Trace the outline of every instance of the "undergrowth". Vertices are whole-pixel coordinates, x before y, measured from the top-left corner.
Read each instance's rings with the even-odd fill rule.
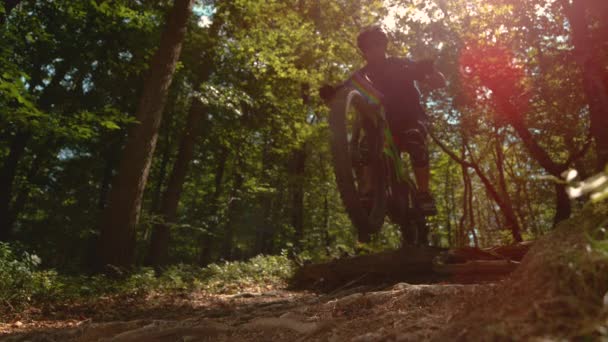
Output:
[[[89,276],[85,275],[64,275],[54,270],[44,270],[40,268],[41,258],[5,243],[0,243],[0,317],[5,313],[15,313],[29,306],[41,305],[65,302],[94,300],[99,297],[116,296],[144,296],[151,293],[171,293],[191,291],[203,291],[209,293],[234,293],[245,291],[267,290],[284,286],[293,272],[294,264],[285,256],[257,256],[247,261],[224,262],[210,265],[204,268],[196,266],[180,264],[170,266],[157,276],[152,268],[141,268],[120,280],[102,275]]]

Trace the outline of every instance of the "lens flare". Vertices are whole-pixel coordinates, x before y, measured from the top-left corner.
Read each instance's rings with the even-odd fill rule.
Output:
[[[503,101],[508,101],[515,102],[519,107],[528,103],[523,89],[524,71],[522,67],[518,65],[517,60],[513,52],[505,46],[495,43],[485,43],[473,42],[465,45],[460,54],[459,63],[460,75],[465,95],[474,100],[478,99],[481,89],[486,88],[487,97],[498,97]]]

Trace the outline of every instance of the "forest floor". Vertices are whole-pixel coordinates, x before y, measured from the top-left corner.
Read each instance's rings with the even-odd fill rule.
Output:
[[[143,297],[109,297],[86,303],[67,303],[61,306],[33,308],[0,325],[0,341],[293,341],[377,341],[510,340],[516,336],[511,328],[519,329],[527,339],[531,337],[547,339],[580,336],[578,325],[580,320],[575,313],[569,313],[567,305],[560,310],[560,301],[552,302],[540,299],[536,305],[532,300],[523,307],[532,307],[546,317],[556,314],[550,321],[563,325],[546,329],[547,321],[543,319],[521,320],[527,316],[524,310],[508,310],[499,323],[483,323],[479,316],[492,316],[502,309],[509,308],[510,294],[506,294],[488,305],[487,298],[495,296],[510,280],[491,283],[473,284],[458,284],[442,283],[417,285],[404,283],[390,285],[354,286],[325,293],[289,290],[285,288],[249,288],[236,295],[209,294],[202,292],[175,294],[153,294]],[[584,332],[601,339],[608,325],[608,319],[596,325]],[[478,315],[470,316],[470,310],[478,310]],[[542,303],[552,306],[543,312]]]
[[[1,317],[0,340],[5,341],[314,341],[504,341],[518,340],[549,341],[577,340],[588,341],[608,341],[608,205],[596,208],[590,206],[580,216],[564,222],[550,234],[536,241],[515,271],[501,281],[467,284],[453,283],[358,285],[352,282],[332,291],[316,292],[268,286],[243,289],[236,295],[211,294],[198,291],[173,294],[152,293],[146,295],[110,296],[83,303],[70,303],[31,309],[9,319]]]
[[[186,293],[180,296],[151,295],[146,298],[102,298],[96,303],[30,310],[8,323],[0,324],[0,332],[6,341],[96,341],[102,338],[109,341],[322,341],[417,341],[433,339],[455,317],[469,298],[491,290],[496,284],[477,284],[471,285],[445,284],[412,285],[403,282],[393,285],[356,286],[325,293],[279,289],[255,289],[235,295],[212,295],[198,292]]]

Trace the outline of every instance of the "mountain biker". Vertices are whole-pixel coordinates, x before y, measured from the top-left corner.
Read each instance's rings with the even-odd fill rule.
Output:
[[[420,102],[420,94],[416,82],[424,82],[432,89],[440,88],[446,85],[445,77],[435,68],[432,60],[413,61],[405,58],[388,57],[386,53],[388,42],[388,36],[380,27],[375,26],[362,31],[357,38],[357,45],[366,62],[365,66],[359,70],[355,74],[366,78],[380,95],[380,101],[384,108],[387,122],[394,138],[397,148],[401,151],[406,151],[410,156],[418,189],[416,196],[419,208],[425,216],[436,215],[436,206],[429,187],[430,177],[429,156],[427,144],[427,132],[428,118]],[[320,96],[327,101],[334,95],[338,87],[325,86],[320,89]]]

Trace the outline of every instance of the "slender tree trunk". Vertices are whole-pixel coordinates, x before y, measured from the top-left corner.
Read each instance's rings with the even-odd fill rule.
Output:
[[[327,257],[331,255],[331,241],[329,233],[329,206],[328,193],[325,191],[323,201],[323,221],[322,225],[323,229],[322,236],[325,249]]]
[[[468,219],[467,219],[469,212],[468,207],[469,203],[468,199],[470,195],[471,189],[471,182],[470,177],[468,173],[468,168],[463,164],[461,169],[463,178],[464,189],[463,196],[463,208],[462,215],[459,221],[458,231],[456,238],[456,247],[462,247],[468,245],[466,235],[467,227],[466,229]]]
[[[323,193],[323,204],[322,227],[322,235],[323,243],[326,254],[326,256],[330,257],[332,253],[332,241],[331,237],[329,233],[330,227],[330,216],[331,214],[329,204],[329,187],[326,185],[330,183],[329,182],[327,169],[327,165],[324,158],[323,153],[319,153],[319,169],[321,173],[321,182],[318,184],[322,184],[324,192]]]
[[[307,157],[306,144],[303,146],[294,150],[289,163],[291,190],[291,200],[292,204],[291,217],[291,224],[295,231],[295,244],[299,249],[303,238],[304,222],[304,178],[305,166]]]
[[[517,220],[517,218],[513,210],[513,208],[507,205],[497,191],[494,186],[481,170],[478,164],[472,162],[472,166],[476,173],[480,178],[486,189],[488,193],[497,204],[499,207],[505,219],[505,223],[512,233],[514,241],[519,242],[523,241],[521,234],[521,229]]]
[[[532,206],[530,199],[531,197],[529,193],[528,188],[526,184],[522,184],[522,188],[524,200],[526,203],[528,214],[528,221],[531,226],[532,227],[536,237],[540,237],[542,233],[539,227],[539,222],[538,216],[536,210]]]
[[[502,145],[503,141],[502,137],[496,132],[495,143],[495,148],[496,164],[498,176],[498,181],[501,195],[506,204],[512,206],[512,202],[507,186],[504,169],[504,156],[503,149]]]
[[[255,229],[256,230],[255,243],[252,255],[264,254],[268,254],[272,248],[272,241],[274,233],[274,223],[272,219],[273,202],[274,196],[268,193],[262,195],[260,208],[261,207],[262,216],[260,222]],[[265,136],[264,140],[265,142],[262,149],[262,164],[261,171],[259,175],[260,179],[270,180],[272,176],[269,171],[271,163],[270,152],[272,145],[272,143],[269,137],[271,133],[270,133]]]
[[[508,118],[510,124],[524,144],[524,146],[533,158],[550,174],[556,177],[561,177],[561,173],[567,169],[568,165],[564,164],[559,164],[553,161],[550,156],[539,144],[527,127],[521,115],[516,108],[512,104],[501,97],[499,90],[495,91],[497,103]],[[571,212],[571,204],[563,202],[564,191],[556,193],[556,214],[554,218],[554,222],[558,222],[570,216]]]
[[[244,181],[244,178],[240,171],[235,171],[233,187],[230,196],[227,211],[227,221],[224,227],[224,238],[221,253],[223,258],[227,260],[233,260],[235,255],[234,246],[234,225],[236,218],[237,210],[242,199],[239,198]]]
[[[513,208],[505,204],[495,187],[482,170],[479,164],[474,159],[470,162],[464,160],[465,153],[462,151],[462,157],[457,156],[435,137],[432,137],[443,151],[447,153],[452,159],[460,164],[464,170],[467,168],[472,168],[481,180],[487,192],[499,207],[505,219],[506,224],[512,232],[514,240],[518,242],[522,241],[521,230],[516,216],[514,213]],[[465,140],[462,147],[468,150],[469,148]],[[462,225],[463,219],[461,219],[461,227]]]
[[[172,128],[170,123],[171,123],[174,114],[169,113],[164,121],[166,125],[165,130],[165,134],[163,142],[161,157],[158,174],[155,178],[156,178],[157,182],[156,182],[152,200],[151,211],[158,213],[162,202],[163,186],[167,175],[172,143],[171,140],[171,132]]]
[[[514,209],[513,202],[509,193],[505,176],[504,167],[504,154],[502,145],[503,143],[503,139],[499,132],[496,132],[495,143],[496,164],[498,176],[501,197],[508,212],[508,216],[512,218],[507,221],[508,227],[512,232],[512,235],[515,241],[520,242],[522,241],[521,232],[521,228],[517,219],[516,210]],[[513,225],[514,222],[518,224]]]
[[[219,214],[219,198],[223,191],[224,177],[229,150],[225,147],[222,146],[216,157],[217,163],[214,180],[215,188],[209,203],[210,203],[210,209],[209,216],[217,217]],[[213,238],[212,234],[217,233],[217,227],[219,224],[219,220],[216,220],[213,224],[211,231],[201,237],[200,246],[199,263],[201,266],[205,266],[210,262],[211,256]]]
[[[30,187],[22,187],[16,197],[8,217],[8,226],[12,227],[25,206],[25,205],[30,194]],[[31,164],[25,178],[27,183],[32,184],[40,183],[35,180],[41,176],[39,172],[43,165],[43,159],[40,152],[34,156]]]
[[[179,58],[194,0],[175,0],[173,8],[168,17],[167,26],[162,35],[160,45],[152,59],[148,76],[146,80],[137,110],[136,117],[139,122],[131,131],[123,153],[118,173],[113,182],[109,197],[109,202],[105,212],[98,245],[98,266],[101,270],[107,265],[129,268],[134,264],[134,252],[136,235],[135,230],[139,220],[143,192],[146,185],[150,166],[156,144],[158,133],[167,96],[177,62]]]
[[[200,127],[205,115],[205,109],[201,102],[197,99],[193,99],[189,112],[185,128],[180,143],[179,151],[168,182],[167,187],[163,194],[160,211],[162,223],[155,225],[152,234],[149,255],[150,263],[157,268],[165,265],[168,259],[168,254],[170,235],[170,226],[176,222],[177,209],[190,162],[192,160]]]
[[[5,241],[9,240],[12,233],[12,225],[10,221],[11,211],[11,202],[12,198],[14,181],[16,176],[18,163],[24,154],[26,145],[30,136],[29,132],[22,131],[18,131],[13,138],[13,139],[9,148],[9,152],[0,171],[0,241]]]
[[[108,195],[114,171],[119,161],[117,155],[120,151],[121,140],[118,136],[114,136],[112,140],[113,140],[108,146],[106,150],[102,154],[105,163],[101,177],[99,188],[98,203],[98,207],[101,213],[106,208],[108,199]]]
[[[114,171],[119,161],[118,154],[119,154],[122,141],[122,132],[117,132],[117,134],[112,135],[111,141],[106,143],[108,144],[105,149],[101,154],[104,164],[99,185],[98,199],[99,221],[99,225],[101,223],[102,214],[107,206],[108,200],[108,196]],[[94,234],[89,237],[87,244],[87,249],[85,255],[85,264],[88,269],[93,270],[97,267],[97,263],[96,246],[98,245],[99,235]]]
[[[452,218],[453,223],[448,232],[448,237],[449,243],[448,247],[450,247],[454,246],[454,230],[456,227],[457,222],[456,217],[456,207],[457,209],[456,200],[456,190],[455,192],[456,185],[456,181],[455,178],[453,184],[452,182],[452,187],[450,190],[450,197],[451,209],[450,214]]]
[[[564,185],[559,184],[555,184],[556,200],[556,213],[554,217],[554,225],[560,222],[569,218],[571,213],[571,201],[565,190]]]
[[[451,202],[450,191],[453,191],[453,185],[451,181],[451,174],[449,171],[449,163],[447,169],[445,173],[444,192],[443,196],[445,200],[446,206],[446,212],[447,210],[446,216],[445,229],[447,230],[448,238],[448,246],[451,242],[451,229],[452,231],[451,222],[451,214],[453,210],[451,206]]]
[[[273,200],[270,194],[265,194],[261,200],[262,201],[261,208],[262,215],[261,223],[256,229],[255,245],[253,255],[263,254],[267,254],[271,253],[272,247],[273,231],[274,231],[273,227],[274,223],[273,223],[271,218],[273,207]]]
[[[480,224],[480,227],[484,227],[484,231],[482,233],[478,238],[480,240],[479,245],[485,246],[489,246],[493,242],[488,233],[491,231],[492,227],[491,222],[489,218],[492,211],[490,208],[494,206],[494,202],[488,199],[483,203],[487,206],[486,207],[482,207],[481,199],[479,199],[479,202],[475,209],[476,209],[476,215],[477,219]],[[498,219],[501,217],[498,215],[494,216]]]
[[[472,183],[470,178],[470,176],[468,180],[469,182],[469,190],[468,205],[469,215],[468,213],[469,221],[469,228],[468,230],[471,234],[473,238],[474,247],[478,247],[479,245],[477,237],[476,228],[477,224],[475,216],[474,203],[473,198],[474,200]]]

